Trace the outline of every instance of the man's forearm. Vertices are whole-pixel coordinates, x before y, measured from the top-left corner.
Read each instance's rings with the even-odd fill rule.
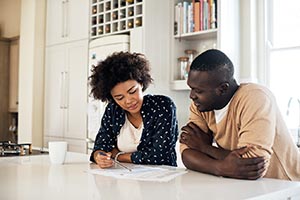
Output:
[[[189,169],[205,173],[207,173],[215,175],[219,175],[219,171],[217,167],[219,165],[216,163],[220,162],[216,159],[211,157],[203,153],[196,150],[190,149],[185,149],[182,153],[182,160],[185,166]]]
[[[182,151],[182,160],[185,166],[189,169],[205,173],[213,174],[213,175],[229,177],[234,178],[255,180],[263,176],[266,170],[265,165],[265,161],[263,157],[249,158],[242,158],[241,155],[249,149],[245,148],[242,148],[232,151],[223,159],[217,159],[213,157],[198,150],[188,148]],[[222,149],[217,149],[216,146],[214,150],[209,149],[210,153],[216,150],[220,150],[215,152],[214,156],[217,156],[216,154],[220,154],[219,156],[222,157],[222,155],[226,153],[226,151]]]
[[[218,160],[221,160],[225,158],[231,151],[220,148],[210,145],[207,145],[201,148],[201,152],[209,156]]]

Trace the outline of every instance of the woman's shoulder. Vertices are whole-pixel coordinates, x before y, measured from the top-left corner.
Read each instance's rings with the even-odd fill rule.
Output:
[[[154,95],[148,94],[144,96],[144,99],[147,101],[151,101],[163,103],[173,103],[173,101],[170,97],[163,95]]]
[[[167,96],[163,95],[148,95],[144,96],[144,101],[145,105],[147,105],[153,107],[172,107],[176,108],[175,104],[171,98]]]
[[[106,106],[105,110],[106,108],[106,113],[112,113],[121,114],[119,113],[123,112],[123,110],[120,106],[119,107],[117,103],[113,102],[109,102],[109,104],[108,102]]]

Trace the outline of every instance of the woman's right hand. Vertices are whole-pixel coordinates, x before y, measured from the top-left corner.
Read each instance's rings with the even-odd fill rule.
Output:
[[[99,151],[94,152],[94,159],[97,164],[100,168],[109,168],[113,166],[113,160],[111,158],[111,154],[110,152],[106,152],[102,151],[99,150]]]

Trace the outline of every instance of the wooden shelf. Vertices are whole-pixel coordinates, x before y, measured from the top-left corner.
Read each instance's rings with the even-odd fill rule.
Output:
[[[197,32],[187,33],[179,35],[175,35],[174,38],[176,39],[193,40],[207,39],[211,38],[215,38],[217,37],[217,33],[218,29],[211,29],[209,30],[201,31]]]

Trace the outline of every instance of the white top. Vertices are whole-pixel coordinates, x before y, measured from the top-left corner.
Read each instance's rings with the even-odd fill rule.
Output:
[[[224,117],[227,113],[229,105],[230,105],[231,101],[232,100],[230,100],[225,107],[219,110],[214,110],[216,123],[219,123]]]
[[[159,200],[175,199],[178,200],[192,200],[207,199],[212,200],[219,199],[242,200],[240,199],[262,200],[289,199],[300,199],[300,182],[295,182],[265,178],[254,181],[250,181],[226,178],[219,177],[188,170],[188,173],[177,177],[171,181],[162,183],[158,182],[138,181],[119,179],[98,175],[93,175],[86,172],[89,169],[99,167],[89,162],[89,155],[68,152],[65,165],[50,165],[49,155],[42,155],[11,157],[6,157],[0,158],[0,199],[7,200],[64,200],[68,199],[77,200],[97,200],[102,199],[109,200],[124,199],[139,200],[143,199],[148,200],[152,199]],[[128,163],[123,164],[130,165]]]
[[[128,119],[126,115],[125,117],[125,122],[120,131],[120,133],[118,136],[117,141],[118,149],[123,152],[131,153],[137,151],[137,146],[139,145],[143,129],[143,123],[141,123],[140,127],[136,128],[135,128]]]

